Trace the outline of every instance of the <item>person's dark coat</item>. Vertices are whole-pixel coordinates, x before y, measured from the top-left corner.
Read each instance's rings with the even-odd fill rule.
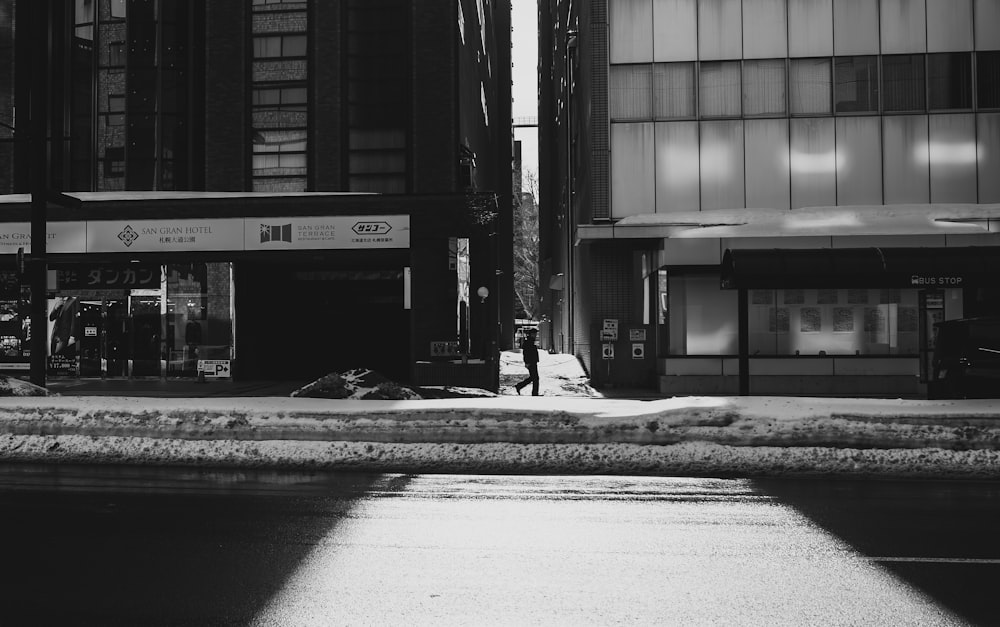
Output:
[[[530,383],[532,386],[532,396],[539,396],[539,377],[538,370],[539,354],[538,349],[534,342],[535,334],[529,332],[521,343],[522,355],[525,366],[528,370],[529,376],[515,385],[518,395],[522,389]]]

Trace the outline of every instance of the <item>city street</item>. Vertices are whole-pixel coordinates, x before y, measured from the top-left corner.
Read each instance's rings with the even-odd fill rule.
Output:
[[[71,624],[81,625],[567,624],[900,625],[996,624],[995,582],[1000,579],[1000,484],[989,482],[739,479],[580,476],[378,475],[136,468],[9,465],[0,467],[0,531],[5,539],[0,622],[5,625]]]

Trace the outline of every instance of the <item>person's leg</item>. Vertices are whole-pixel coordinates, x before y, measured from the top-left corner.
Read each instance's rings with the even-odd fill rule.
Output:
[[[539,396],[539,383],[540,383],[537,364],[532,364],[528,367],[529,369],[529,375],[532,385],[532,396]]]

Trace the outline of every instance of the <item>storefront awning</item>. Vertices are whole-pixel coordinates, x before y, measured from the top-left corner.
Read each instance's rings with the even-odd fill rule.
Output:
[[[798,249],[731,249],[724,252],[721,274],[723,288],[779,289],[784,288],[886,288],[890,287],[951,288],[971,286],[995,286],[1000,284],[1000,247],[959,247],[953,248],[890,248]]]
[[[610,224],[578,225],[576,234],[579,241],[596,241],[612,239],[681,239],[807,237],[897,236],[986,235],[1000,232],[1000,203],[988,204],[925,204],[807,207],[798,209],[750,208],[645,214],[629,216]]]

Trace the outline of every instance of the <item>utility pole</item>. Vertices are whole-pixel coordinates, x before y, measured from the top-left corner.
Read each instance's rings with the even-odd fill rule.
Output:
[[[47,201],[49,177],[49,88],[51,56],[49,0],[34,0],[31,4],[31,18],[29,29],[33,51],[31,60],[30,117],[31,252],[27,268],[31,297],[30,312],[31,328],[30,355],[30,382],[43,388],[46,384],[47,352],[47,271],[46,249],[47,239]]]

